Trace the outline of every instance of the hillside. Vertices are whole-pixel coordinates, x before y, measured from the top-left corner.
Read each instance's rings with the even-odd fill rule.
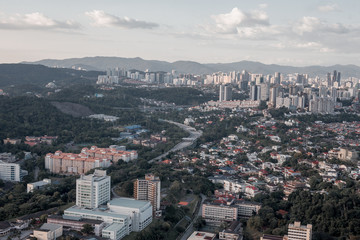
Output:
[[[272,74],[275,72],[280,72],[284,74],[291,73],[307,73],[311,76],[324,75],[328,72],[336,70],[341,72],[343,77],[360,77],[360,67],[355,65],[314,66],[298,67],[277,65],[273,64],[269,65],[258,62],[246,61],[242,61],[230,63],[219,63],[203,64],[191,61],[177,61],[172,63],[164,61],[150,60],[145,60],[141,58],[102,57],[86,57],[84,58],[76,58],[60,60],[47,59],[31,63],[26,62],[32,64],[42,64],[51,67],[64,67],[62,68],[82,67],[88,70],[100,70],[104,71],[108,68],[113,68],[118,67],[128,69],[135,69],[143,71],[147,69],[151,71],[164,71],[171,72],[171,70],[175,70],[180,73],[209,74],[220,71],[225,72],[246,70],[253,73]]]
[[[60,86],[75,83],[88,83],[95,82],[98,76],[102,72],[88,71],[80,71],[71,69],[59,68],[52,68],[45,66],[41,65],[19,64],[0,64],[0,87],[4,87],[13,85],[16,86],[23,85],[21,86],[30,85],[41,87],[44,87],[48,83],[54,81],[56,85]]]

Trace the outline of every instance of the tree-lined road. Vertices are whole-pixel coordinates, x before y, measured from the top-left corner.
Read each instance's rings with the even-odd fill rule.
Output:
[[[160,155],[159,156],[155,158],[150,160],[149,162],[155,162],[160,160],[164,157],[165,157],[171,152],[175,152],[181,150],[190,146],[195,143],[198,138],[202,135],[202,131],[198,131],[194,128],[180,123],[168,120],[161,120],[159,121],[164,121],[175,125],[181,128],[190,134],[188,137],[184,138],[183,137],[183,141],[174,146],[174,147],[165,153]]]

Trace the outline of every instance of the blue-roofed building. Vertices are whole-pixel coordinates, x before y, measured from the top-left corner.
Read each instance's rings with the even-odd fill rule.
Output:
[[[132,131],[137,130],[143,128],[139,125],[133,125],[129,126],[126,126],[125,129],[129,131]]]

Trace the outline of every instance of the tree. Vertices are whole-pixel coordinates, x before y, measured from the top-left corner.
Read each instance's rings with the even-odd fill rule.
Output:
[[[92,234],[94,230],[94,228],[89,224],[84,224],[82,229],[81,232],[85,234]]]

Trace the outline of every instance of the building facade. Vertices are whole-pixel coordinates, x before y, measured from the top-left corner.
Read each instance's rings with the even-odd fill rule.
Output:
[[[87,176],[82,175],[79,179],[76,180],[76,205],[80,207],[96,208],[100,205],[105,204],[110,200],[110,176],[106,176],[106,171],[99,170],[95,170],[94,174],[86,175]]]
[[[134,183],[134,198],[137,200],[145,200],[150,201],[153,207],[153,215],[156,216],[161,216],[160,204],[161,192],[161,183],[160,178],[152,174],[146,174],[144,179],[137,179]]]
[[[0,179],[4,180],[5,181],[10,181],[17,182],[21,181],[23,177],[27,175],[29,173],[26,171],[21,169],[19,164],[13,163],[8,163],[1,161],[0,162]]]
[[[296,222],[295,220],[294,224],[289,224],[288,227],[288,240],[311,240],[312,238],[312,225],[310,224],[305,225],[301,225],[301,222]]]

